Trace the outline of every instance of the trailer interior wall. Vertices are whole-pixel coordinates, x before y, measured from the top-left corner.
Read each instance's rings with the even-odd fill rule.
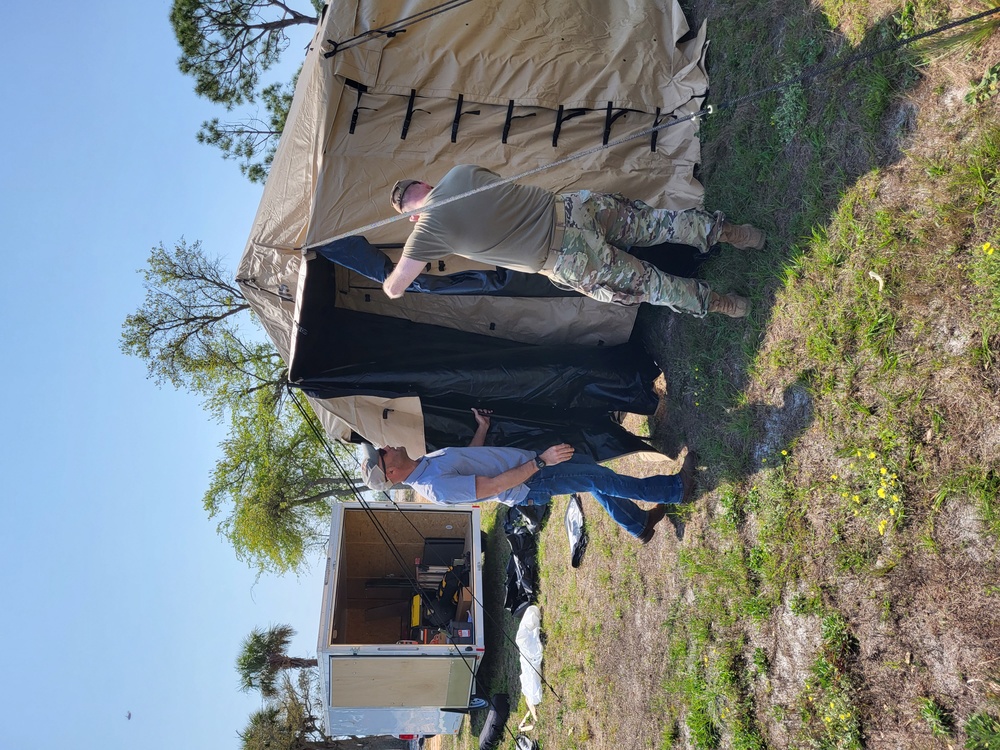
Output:
[[[329,644],[390,644],[407,637],[410,608],[414,590],[407,586],[381,586],[376,584],[396,577],[401,583],[412,579],[415,573],[415,561],[423,555],[425,539],[463,539],[465,551],[473,549],[471,513],[467,511],[421,513],[419,505],[412,509],[371,510],[378,527],[364,509],[345,510],[341,549],[339,553],[337,596],[329,640]],[[392,544],[391,548],[380,532],[380,528]]]

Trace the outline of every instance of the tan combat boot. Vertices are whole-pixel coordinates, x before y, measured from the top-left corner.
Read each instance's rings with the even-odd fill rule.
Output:
[[[738,249],[760,250],[765,246],[765,236],[762,231],[749,224],[736,225],[724,220],[717,239],[721,242],[727,243]]]
[[[733,318],[742,318],[746,316],[750,309],[750,301],[746,298],[734,293],[730,293],[725,295],[721,295],[713,291],[710,295],[708,310],[709,313],[720,313]]]

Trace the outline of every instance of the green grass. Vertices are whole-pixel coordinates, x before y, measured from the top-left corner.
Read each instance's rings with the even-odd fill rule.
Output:
[[[694,747],[709,750],[720,747],[724,739],[729,746],[750,750],[761,750],[766,747],[756,720],[750,691],[748,665],[744,657],[743,639],[729,639],[722,635],[711,621],[698,620],[689,623],[690,627],[684,631],[685,638],[675,636],[671,641],[669,673],[664,683],[664,693],[670,696],[669,708],[675,715],[675,721],[683,721]],[[662,747],[671,747],[676,741],[676,732],[672,730],[664,737]]]
[[[917,701],[920,715],[927,725],[934,737],[941,738],[946,738],[951,736],[953,729],[953,720],[949,712],[935,700],[928,696]]]
[[[821,652],[813,663],[798,702],[802,741],[814,747],[832,750],[860,750],[863,746],[860,719],[853,701],[854,687],[846,667],[847,660],[856,647],[856,642],[843,617],[835,611],[823,617],[821,626],[822,638]]]
[[[964,746],[969,750],[997,750],[1000,746],[1000,719],[986,712],[978,712],[969,718],[964,727],[967,738]]]

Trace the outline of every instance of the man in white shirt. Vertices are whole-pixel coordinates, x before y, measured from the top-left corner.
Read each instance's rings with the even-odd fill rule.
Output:
[[[620,475],[583,455],[577,456],[573,447],[565,443],[552,446],[539,454],[523,449],[483,445],[491,422],[489,412],[474,409],[477,429],[470,446],[445,448],[413,460],[402,447],[375,448],[366,445],[362,473],[367,484],[375,490],[386,490],[399,483],[406,484],[430,501],[443,504],[473,503],[479,501],[496,501],[512,506],[548,503],[553,495],[589,492],[621,527],[645,544],[653,537],[656,524],[665,516],[669,506],[691,500],[694,494],[696,453],[689,451],[680,472],[674,475],[659,475],[641,479]],[[649,512],[640,508],[635,499],[656,504]]]

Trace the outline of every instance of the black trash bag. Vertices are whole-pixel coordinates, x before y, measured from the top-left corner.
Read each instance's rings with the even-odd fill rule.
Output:
[[[544,518],[549,508],[549,503],[537,505],[525,505],[512,507],[508,509],[504,525],[505,533],[511,534],[518,525],[523,525],[533,534],[540,532]]]
[[[492,696],[490,700],[491,707],[489,711],[482,731],[479,737],[479,750],[495,750],[503,738],[505,725],[509,717],[510,710],[509,699],[507,693],[499,693]]]
[[[537,546],[534,536],[523,526],[519,526],[505,536],[511,547],[511,556],[507,565],[507,589],[504,607],[515,616],[519,616],[535,600],[537,585]]]
[[[571,564],[573,568],[578,568],[581,564],[588,540],[585,529],[585,521],[581,502],[579,496],[574,493],[571,497],[565,515],[565,525],[569,541],[571,556]]]

